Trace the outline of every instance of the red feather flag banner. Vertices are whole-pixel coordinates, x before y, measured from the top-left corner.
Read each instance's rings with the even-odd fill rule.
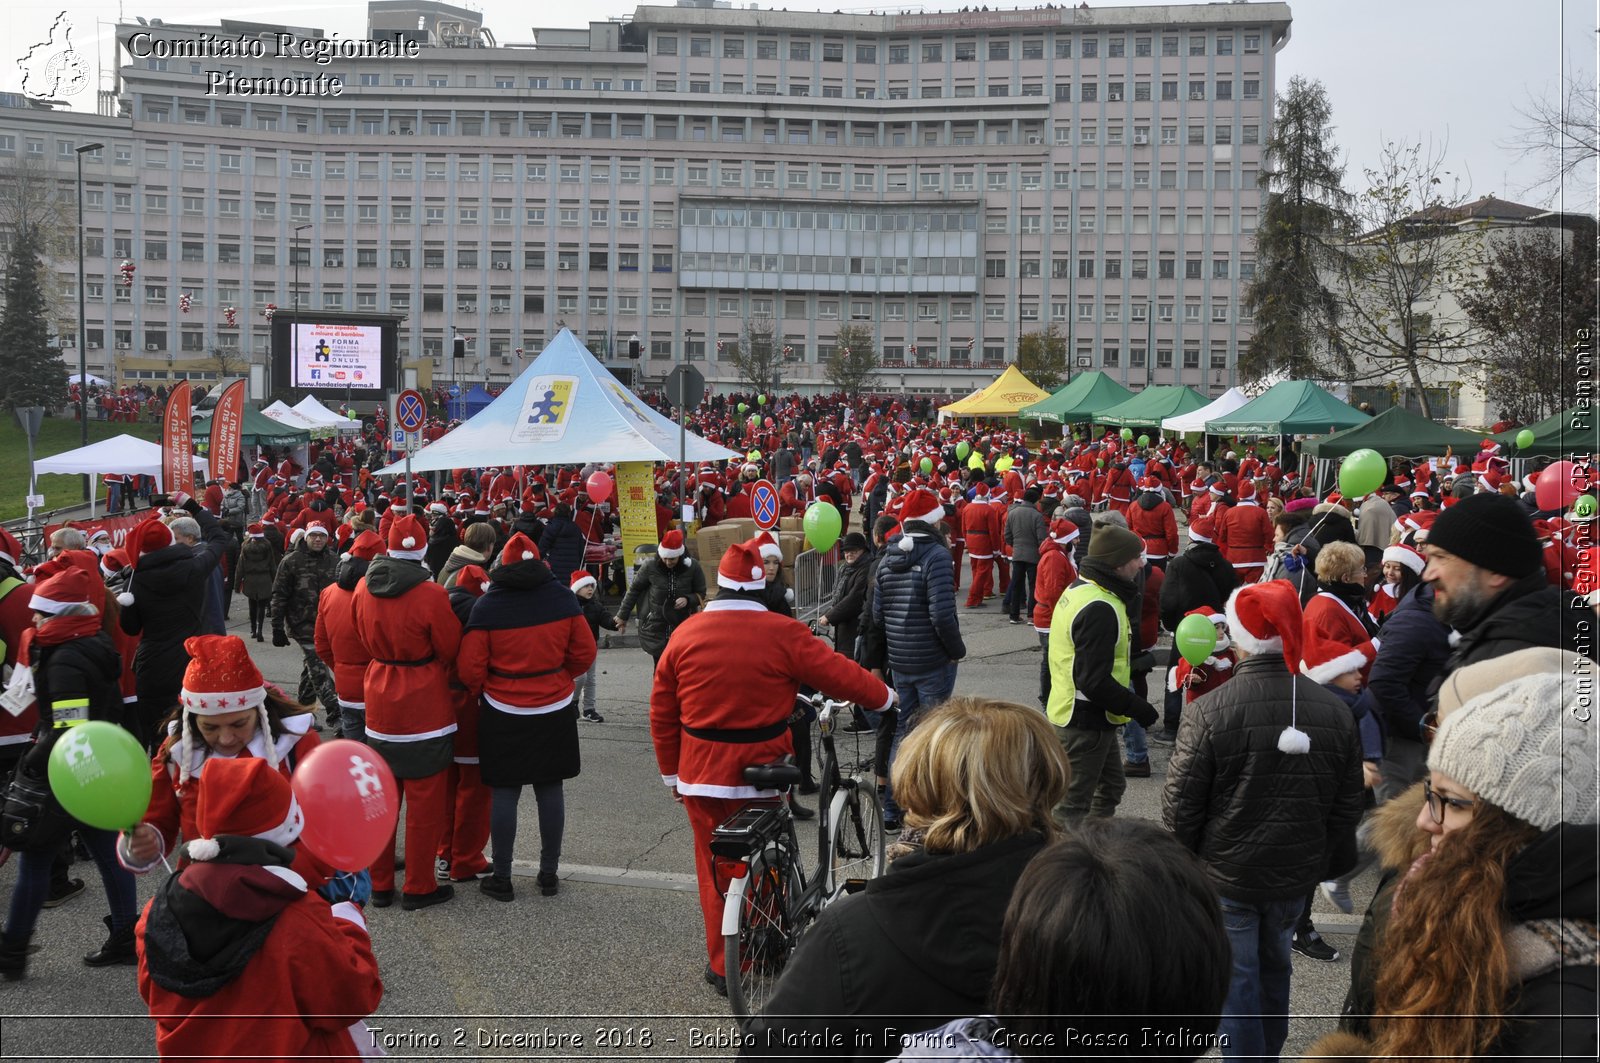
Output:
[[[169,394],[163,417],[162,448],[163,491],[170,494],[182,491],[191,495],[195,494],[191,418],[191,386],[186,380],[179,383]]]
[[[239,477],[240,454],[242,446],[242,419],[246,398],[246,381],[240,379],[231,383],[223,390],[214,410],[208,452],[211,477],[229,483],[235,482]]]

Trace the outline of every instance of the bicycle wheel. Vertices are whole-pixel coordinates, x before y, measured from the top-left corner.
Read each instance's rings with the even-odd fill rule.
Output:
[[[850,879],[871,879],[883,874],[885,862],[885,839],[881,807],[875,788],[862,780],[848,780],[835,794],[830,805],[829,872],[826,894],[831,900]]]
[[[758,1012],[770,995],[787,962],[796,937],[791,916],[794,877],[788,856],[773,846],[750,858],[746,875],[731,881],[723,916],[726,979],[730,1006],[736,1018],[747,1020]]]

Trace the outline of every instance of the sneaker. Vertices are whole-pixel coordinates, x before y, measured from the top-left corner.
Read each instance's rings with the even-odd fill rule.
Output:
[[[591,708],[582,711],[581,718],[587,722],[600,723],[604,723],[604,717],[595,710]]]
[[[394,901],[395,890],[391,888],[383,890],[376,889],[372,890],[370,901],[371,906],[375,908],[386,908],[391,906]]]
[[[53,883],[46,899],[43,903],[44,908],[55,908],[67,902],[85,891],[85,883],[80,879],[68,879],[59,883]]]
[[[1176,734],[1176,729],[1161,728],[1147,731],[1147,740],[1151,745],[1168,746],[1175,746]]]
[[[436,860],[436,881],[441,882],[447,882],[451,880],[450,867],[450,863],[448,859],[443,857],[438,857]]]
[[[1125,777],[1136,778],[1151,778],[1151,766],[1148,760],[1140,762],[1125,761],[1123,765]]]
[[[1010,616],[1008,619],[1009,624],[1014,625],[1019,625],[1024,622],[1020,616]]]
[[[1353,902],[1349,892],[1348,884],[1339,879],[1321,882],[1320,889],[1324,897],[1344,914],[1353,914]]]
[[[540,888],[541,896],[554,896],[558,894],[560,885],[560,877],[553,872],[539,871],[536,880]]]
[[[486,867],[476,872],[462,876],[452,874],[449,881],[453,882],[462,883],[485,880],[493,875],[492,868]]]
[[[1336,962],[1340,957],[1339,951],[1322,939],[1319,933],[1313,930],[1302,934],[1296,933],[1292,942],[1292,950],[1309,958],[1325,962]]]
[[[492,876],[484,878],[479,882],[480,892],[493,899],[503,902],[511,902],[514,898],[514,887],[509,877],[505,878]]]
[[[443,883],[430,893],[417,895],[402,893],[401,900],[401,906],[403,910],[410,911],[418,910],[447,902],[453,898],[454,894],[453,886]]]
[[[708,964],[704,973],[704,979],[708,985],[712,986],[719,996],[727,997],[728,993],[725,975],[716,975]]]

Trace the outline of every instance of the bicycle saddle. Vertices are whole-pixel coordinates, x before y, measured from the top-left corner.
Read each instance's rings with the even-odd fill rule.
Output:
[[[774,763],[747,766],[743,771],[743,777],[747,783],[762,789],[782,789],[799,784],[804,776],[801,769],[792,762],[792,757]]]

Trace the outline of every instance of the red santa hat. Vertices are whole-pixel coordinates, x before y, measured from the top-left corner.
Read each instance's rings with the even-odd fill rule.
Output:
[[[413,513],[406,513],[394,519],[390,526],[387,538],[388,555],[392,557],[409,560],[421,560],[426,552],[428,534],[427,530],[418,516]]]
[[[304,531],[306,536],[315,535],[329,536],[329,531],[326,525],[320,521],[314,521],[305,526]]]
[[[1425,560],[1419,551],[1407,545],[1397,544],[1387,547],[1382,554],[1382,561],[1399,563],[1420,576],[1426,564]]]
[[[1432,524],[1438,515],[1438,511],[1430,510],[1421,510],[1406,514],[1400,518],[1400,523],[1412,532],[1416,541],[1421,542],[1425,541]]]
[[[164,522],[152,517],[130,529],[125,538],[125,545],[135,569],[138,559],[147,554],[173,545],[174,540],[170,529]]]
[[[1254,502],[1256,493],[1254,481],[1248,478],[1241,478],[1236,489],[1236,497],[1239,503]]]
[[[299,839],[305,821],[287,778],[273,766],[257,757],[214,759],[208,766],[200,785],[195,807],[196,825],[200,836],[185,846],[189,859],[202,862],[216,859],[222,849],[216,839],[219,835],[248,836],[287,846]]]
[[[1188,527],[1188,534],[1191,542],[1201,542],[1210,543],[1214,542],[1216,531],[1214,522],[1209,515],[1204,515],[1191,521]]]
[[[762,558],[781,561],[782,557],[782,551],[777,541],[769,531],[763,530],[750,540],[757,548]]]
[[[374,531],[367,529],[357,536],[351,545],[349,552],[346,556],[369,561],[383,552],[383,540]]]
[[[18,559],[22,557],[24,552],[19,541],[12,532],[0,526],[0,560],[4,560],[13,566],[18,565]]]
[[[1298,668],[1301,656],[1302,610],[1297,592],[1288,580],[1275,580],[1238,588],[1230,595],[1226,607],[1226,615],[1233,642],[1248,655],[1280,653],[1292,672]],[[1291,723],[1279,736],[1278,749],[1287,754],[1303,754],[1310,750],[1309,736],[1297,728],[1297,688],[1291,682]]]
[[[468,564],[457,570],[455,577],[455,587],[461,588],[474,597],[481,596],[486,588],[489,578],[485,570],[479,565]]]
[[[1145,476],[1139,482],[1142,491],[1160,494],[1162,491],[1162,483],[1157,477],[1151,476]]]
[[[917,488],[908,492],[902,500],[899,512],[899,518],[902,524],[912,521],[917,521],[933,524],[945,518],[945,507],[936,495],[927,489]]]
[[[128,556],[123,548],[115,548],[102,555],[99,560],[99,565],[102,575],[108,579],[117,575],[128,566]]]
[[[677,529],[669,529],[663,536],[658,546],[657,556],[664,559],[681,558],[685,553],[685,546],[683,533]]]
[[[734,590],[761,590],[766,586],[765,570],[757,543],[753,540],[732,545],[725,553],[718,567],[717,582],[719,587]]]
[[[1058,518],[1051,521],[1049,528],[1050,539],[1059,544],[1069,544],[1080,537],[1080,530],[1074,522],[1063,518]]]
[[[29,603],[29,608],[35,612],[56,616],[74,607],[85,606],[92,607],[103,599],[104,589],[90,572],[77,565],[68,563],[62,570],[36,585]]]
[[[985,481],[979,481],[973,488],[974,498],[987,498],[990,492],[989,487]]]
[[[1477,475],[1477,482],[1483,491],[1492,494],[1498,493],[1501,485],[1505,478],[1500,472],[1490,469]]]
[[[246,532],[247,538],[264,538],[264,525],[258,521],[247,526]]]
[[[512,535],[503,549],[498,562],[503,566],[507,566],[541,558],[538,549],[527,535],[519,531]]]
[[[586,587],[597,587],[597,579],[586,569],[579,569],[573,573],[570,582],[570,588],[575,594]]]
[[[181,717],[179,725],[180,743],[180,785],[188,779],[193,760],[190,715],[217,716],[253,709],[257,710],[267,760],[275,769],[277,758],[266,707],[266,690],[262,674],[254,663],[243,640],[236,636],[203,635],[188,638],[183,645],[190,658],[179,695]]]
[[[1303,648],[1303,655],[1298,668],[1301,673],[1319,684],[1328,684],[1338,677],[1352,671],[1359,671],[1372,663],[1375,651],[1370,641],[1363,644],[1362,648],[1351,648],[1346,644],[1322,636],[1312,631]]]

